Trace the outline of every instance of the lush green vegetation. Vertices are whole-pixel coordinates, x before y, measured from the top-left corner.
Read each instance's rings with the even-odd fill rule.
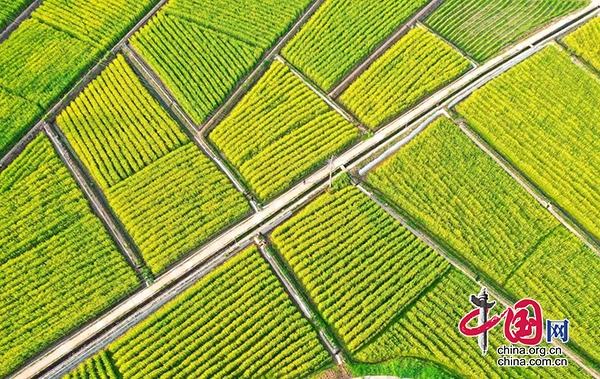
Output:
[[[135,275],[119,252],[100,221],[95,216],[67,169],[58,158],[48,140],[43,136],[38,136],[0,175],[0,285],[0,376],[5,376],[27,360],[72,330],[100,313],[132,291],[139,283]]]
[[[329,90],[346,75],[363,59],[376,49],[390,34],[421,8],[427,4],[427,0],[326,0],[317,11],[283,50],[282,53],[293,65],[301,70],[323,89]]]
[[[19,14],[33,2],[33,0],[0,0],[0,31],[4,30],[11,22],[19,16]]]
[[[569,48],[571,50],[581,57],[596,69],[600,71],[600,18],[596,17],[582,27],[565,37],[563,41]]]
[[[546,317],[553,319],[569,318],[571,325],[571,344],[576,344],[600,362],[600,334],[595,331],[594,324],[600,315],[600,306],[593,301],[600,288],[600,283],[592,278],[600,271],[600,260],[585,244],[563,226],[516,182],[452,123],[446,119],[439,119],[407,145],[368,176],[368,182],[375,186],[403,213],[410,216],[420,227],[428,231],[450,251],[461,258],[490,281],[503,288],[515,299],[530,297],[541,302]]]
[[[458,77],[471,67],[471,63],[452,47],[422,27],[415,27],[377,60],[358,78],[350,86],[340,97],[341,102],[356,114],[366,126],[374,129],[391,119],[443,85],[447,84]]]
[[[261,55],[261,49],[218,32],[200,26],[187,20],[161,12],[156,16],[131,39],[132,45],[158,74],[172,92],[178,102],[189,115],[195,123],[200,124],[222,103],[235,86],[237,82],[243,78],[258,61]]]
[[[88,359],[75,370],[64,377],[64,379],[120,379],[121,375],[120,374],[114,365],[112,358],[108,352],[104,350]]]
[[[82,75],[84,71],[88,68],[150,9],[157,0],[105,0],[100,3],[83,0],[45,0],[32,14],[31,18],[25,21],[4,41],[0,45],[0,140],[0,154],[17,141],[35,121],[41,117]]]
[[[210,133],[210,138],[236,168],[261,200],[268,200],[281,193],[303,177],[324,163],[330,156],[343,150],[358,138],[359,132],[357,128],[332,109],[282,63],[275,60],[267,72],[234,109],[223,122]]]
[[[169,115],[147,91],[122,56],[118,56],[68,107],[57,119],[58,124],[66,134],[67,138],[100,187],[104,190],[109,203],[126,227],[153,272],[160,273],[180,257],[247,213],[250,209],[244,198],[208,158],[193,144]]]
[[[159,75],[184,109],[196,124],[202,124],[218,107],[232,91],[237,83],[255,66],[265,51],[274,44],[277,39],[286,32],[308,4],[309,0],[299,0],[280,2],[250,0],[227,2],[223,0],[208,2],[172,0],[156,16],[131,39],[132,45]]]
[[[507,344],[499,325],[489,333],[490,348],[486,356],[482,356],[476,338],[468,338],[460,334],[457,327],[458,321],[473,308],[468,299],[470,295],[480,292],[479,287],[456,269],[452,268],[425,294],[415,302],[383,333],[357,354],[357,358],[366,362],[378,362],[397,357],[409,357],[420,358],[435,362],[466,378],[558,378],[589,378],[578,365],[572,363],[568,366],[559,368],[509,367],[499,367],[496,362],[499,357],[495,348]],[[491,312],[495,314],[505,308],[498,304]],[[430,378],[424,369],[419,377]],[[434,371],[435,378],[441,377]]]
[[[355,351],[387,327],[394,317],[423,292],[449,268],[449,264],[440,256],[408,231],[355,187],[349,186],[333,193],[323,195],[273,232],[271,239],[301,283],[323,317],[343,340],[350,351]]]
[[[264,49],[271,47],[279,37],[283,36],[310,3],[310,0],[291,0],[283,1],[241,0],[233,2],[228,0],[213,0],[209,2],[201,0],[171,0],[167,8],[168,13],[186,19],[194,21],[211,29],[219,31],[236,39]]]
[[[505,157],[534,182],[559,205],[573,216],[589,231],[600,239],[600,188],[597,184],[600,179],[600,145],[598,138],[600,131],[600,109],[597,101],[600,97],[600,83],[592,74],[572,63],[569,54],[552,45],[491,82],[457,106],[457,110],[467,119],[471,126]]]
[[[242,252],[212,272],[108,347],[115,366],[124,378],[238,378],[295,378],[306,377],[327,365],[331,360],[312,327],[295,307],[267,263],[260,255],[254,246]]]
[[[446,0],[425,22],[444,37],[472,56],[476,61],[484,61],[493,56],[506,46],[518,40],[536,28],[557,17],[565,15],[576,9],[588,4],[590,0],[517,0],[513,1],[483,0]]]
[[[411,358],[400,358],[380,363],[372,364],[350,362],[348,366],[350,370],[355,377],[375,376],[394,376],[400,378],[425,379],[455,379],[462,378],[462,376],[450,373],[443,367],[428,360]]]

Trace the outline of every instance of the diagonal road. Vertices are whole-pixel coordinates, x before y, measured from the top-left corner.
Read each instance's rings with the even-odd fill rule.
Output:
[[[168,286],[177,281],[218,253],[225,247],[230,246],[254,231],[259,230],[266,224],[289,216],[293,208],[303,200],[310,199],[316,185],[323,186],[330,174],[330,167],[323,167],[312,174],[303,182],[298,184],[254,214],[199,248],[196,252],[160,277],[149,287],[143,289],[73,335],[48,351],[13,376],[13,378],[29,378],[38,376],[41,372],[63,359],[76,349],[92,339],[109,325],[113,324],[154,298]],[[400,133],[409,125],[420,122],[430,114],[443,108],[440,104],[450,99],[460,98],[466,92],[471,93],[474,86],[481,85],[494,76],[499,66],[506,65],[510,68],[526,57],[532,54],[530,50],[552,39],[567,29],[581,25],[596,13],[600,0],[595,0],[591,5],[555,23],[544,28],[499,56],[471,71],[455,82],[445,87],[415,107],[381,129],[370,138],[354,146],[333,160],[332,166],[335,171],[350,164],[355,165],[370,154],[369,153]]]

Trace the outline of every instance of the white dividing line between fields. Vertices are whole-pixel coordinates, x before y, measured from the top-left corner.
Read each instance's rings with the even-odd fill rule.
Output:
[[[477,275],[451,256],[435,242],[433,238],[422,231],[411,226],[406,219],[387,205],[382,202],[374,195],[359,184],[356,187],[413,234],[438,253],[454,267],[460,271],[474,282],[481,286],[485,286],[490,294],[506,307],[512,307],[511,302],[495,291],[493,286],[480,279],[478,281]],[[600,374],[592,368],[587,366],[580,357],[571,351],[563,344],[554,341],[551,343],[562,348],[563,353],[576,363],[586,372],[596,379],[600,379]]]

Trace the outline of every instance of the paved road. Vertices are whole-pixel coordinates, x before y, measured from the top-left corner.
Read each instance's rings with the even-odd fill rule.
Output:
[[[116,224],[116,222],[112,216],[105,208],[95,192],[89,185],[84,174],[80,169],[78,164],[76,164],[70,154],[62,142],[58,134],[49,124],[44,123],[44,131],[57,151],[61,159],[71,172],[74,178],[79,185],[91,206],[94,212],[101,220],[116,243],[124,254],[130,265],[147,286],[149,284],[141,273],[137,265],[141,260],[138,255],[131,248],[121,230]]]
[[[433,238],[421,231],[412,227],[403,216],[399,214],[386,204],[382,202],[370,192],[360,185],[357,185],[357,188],[367,195],[383,209],[411,232],[446,259],[449,263],[479,285],[487,288],[490,295],[501,303],[506,307],[512,307],[514,304],[494,290],[494,286],[482,280],[477,278],[476,274],[450,255],[433,240]],[[553,344],[561,347],[565,355],[580,366],[582,369],[595,378],[600,379],[600,374],[590,367],[589,368],[581,358],[571,351],[563,344],[553,341]]]
[[[310,191],[315,184],[326,181],[329,175],[329,166],[320,169],[276,199],[255,214],[221,234],[162,276],[152,285],[142,290],[114,308],[102,317],[81,330],[21,370],[14,378],[30,378],[60,359],[94,336],[108,325],[112,324],[127,314],[153,298],[166,286],[187,274],[194,268],[237,240],[241,236],[260,227],[264,222],[274,216],[279,218],[289,216],[290,212],[288,205],[294,203],[294,201]],[[475,80],[487,74],[498,65],[522,53],[526,54],[530,45],[552,38],[583,15],[594,10],[600,0],[595,0],[592,5],[543,29],[496,58],[470,72],[457,81],[442,89],[410,111],[381,129],[372,137],[356,145],[335,159],[332,166],[336,169],[346,166],[375,148],[416,120],[420,120],[429,113],[439,110],[439,104],[453,94],[458,93]],[[575,23],[579,26],[583,21]]]
[[[27,7],[8,25],[7,25],[5,29],[0,32],[0,43],[7,39],[14,30],[16,30],[21,23],[30,16],[33,11],[41,4],[42,0],[35,0]]]
[[[388,49],[402,38],[416,23],[419,20],[426,17],[434,11],[444,0],[433,0],[414,15],[402,25],[376,49],[349,73],[329,92],[329,96],[335,99],[345,91],[350,85],[357,78],[376,60],[384,54]]]

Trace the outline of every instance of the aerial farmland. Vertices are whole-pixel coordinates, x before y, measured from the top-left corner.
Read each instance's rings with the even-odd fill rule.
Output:
[[[282,378],[339,379],[362,378],[600,378],[600,138],[600,0],[209,0],[0,0],[0,373],[2,379]]]

